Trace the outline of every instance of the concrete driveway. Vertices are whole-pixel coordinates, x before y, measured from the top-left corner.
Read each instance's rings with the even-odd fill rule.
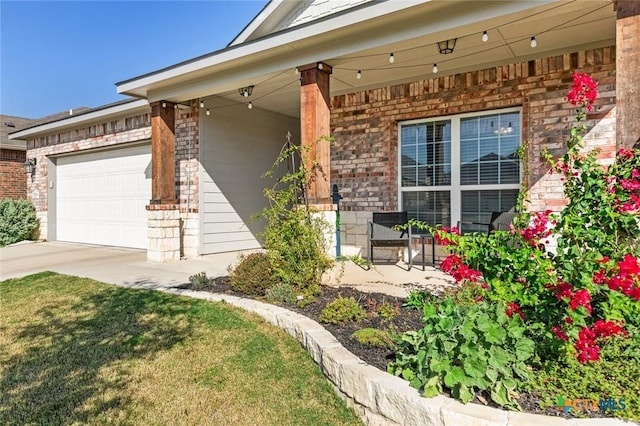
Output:
[[[157,287],[171,287],[187,282],[190,275],[204,271],[209,276],[227,275],[227,267],[237,261],[237,252],[203,256],[196,259],[165,263],[154,263],[146,261],[146,252],[143,250],[52,242],[28,242],[0,248],[0,280],[21,277],[43,271],[52,271],[65,274],[92,278],[102,282],[132,287],[152,288]]]

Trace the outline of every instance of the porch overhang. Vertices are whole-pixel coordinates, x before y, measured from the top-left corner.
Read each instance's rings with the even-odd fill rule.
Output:
[[[237,88],[255,84],[253,105],[295,117],[299,115],[299,77],[293,73],[296,66],[321,61],[334,67],[331,89],[333,95],[419,79],[431,74],[432,65],[437,62],[441,74],[445,75],[582,49],[615,44],[615,14],[611,1],[599,0],[482,1],[466,2],[434,0],[413,2],[373,2],[309,23],[240,44],[154,72],[117,83],[118,93],[147,98],[150,102],[161,100],[179,102],[216,95],[239,102]],[[455,54],[445,57],[437,52],[436,42],[452,38],[458,38]],[[489,30],[489,42],[480,41],[483,30]],[[530,48],[530,38],[537,36],[538,48]],[[387,57],[395,51],[395,63],[390,64]],[[363,78],[357,79],[356,70],[363,70]]]

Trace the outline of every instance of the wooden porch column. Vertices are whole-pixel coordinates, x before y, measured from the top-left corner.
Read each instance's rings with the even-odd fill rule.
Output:
[[[301,86],[301,142],[303,146],[309,146],[307,167],[312,167],[315,161],[315,168],[311,183],[308,189],[308,195],[309,203],[314,205],[331,204],[330,183],[330,141],[319,138],[330,136],[330,76],[332,69],[329,65],[322,63],[315,63],[299,67]]]
[[[149,204],[176,204],[175,176],[176,174],[175,167],[175,116],[174,103],[166,101],[151,102],[152,116],[151,115],[152,138],[152,198]]]
[[[616,7],[617,16],[616,23],[616,136],[618,148],[624,148],[629,149],[635,146],[640,148],[640,95],[640,86],[638,77],[640,73],[640,0],[616,0]]]

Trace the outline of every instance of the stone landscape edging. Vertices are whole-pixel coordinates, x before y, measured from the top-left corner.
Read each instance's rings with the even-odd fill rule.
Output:
[[[225,302],[258,315],[268,322],[281,328],[301,343],[332,384],[337,394],[353,409],[366,425],[376,425],[475,426],[628,426],[637,424],[611,418],[581,419],[570,419],[519,412],[513,412],[476,404],[463,404],[458,401],[441,395],[431,398],[423,397],[404,380],[382,371],[368,364],[347,350],[336,338],[317,322],[305,316],[278,306],[230,295],[173,288],[156,288],[163,292],[215,302]]]

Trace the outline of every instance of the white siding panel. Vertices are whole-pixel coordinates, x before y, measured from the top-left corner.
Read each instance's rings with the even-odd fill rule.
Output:
[[[147,248],[147,213],[145,208],[151,196],[150,145],[145,145],[76,155],[58,158],[57,163],[56,201],[57,240],[62,241],[139,248]]]
[[[298,142],[300,120],[256,108],[249,110],[244,103],[230,108],[226,100],[223,108],[215,109],[215,99],[207,100],[207,104],[212,106],[213,113],[209,116],[201,113],[200,136],[201,176],[200,180],[201,220],[201,254],[206,254],[239,250],[256,249],[262,247],[256,235],[261,231],[261,223],[251,221],[251,217],[263,209],[267,205],[263,195],[264,188],[272,185],[273,181],[262,179],[261,175],[270,168],[286,141],[287,131],[294,135],[291,141]]]

